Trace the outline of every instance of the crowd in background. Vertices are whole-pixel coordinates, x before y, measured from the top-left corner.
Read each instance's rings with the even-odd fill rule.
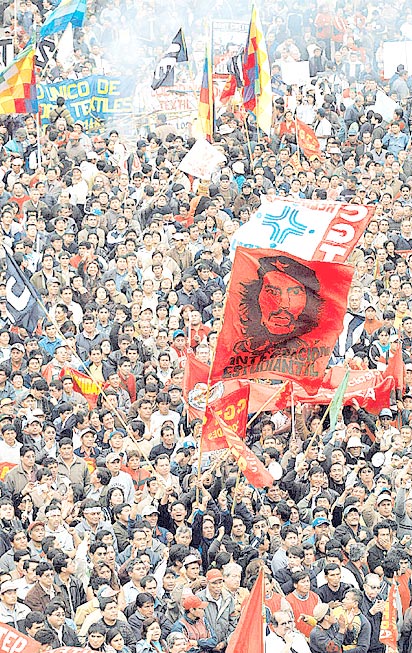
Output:
[[[265,572],[266,649],[272,651],[384,653],[379,631],[390,588],[395,587],[399,651],[412,651],[411,569],[412,499],[412,166],[410,143],[410,72],[400,63],[390,79],[383,79],[383,40],[412,40],[412,14],[407,2],[396,5],[337,3],[335,8],[320,4],[271,2],[261,8],[273,77],[273,126],[270,136],[259,133],[253,120],[234,104],[219,108],[213,142],[226,159],[208,181],[192,179],[178,165],[195,142],[189,132],[181,132],[167,115],[158,114],[152,128],[137,135],[134,144],[125,143],[120,129],[88,134],[59,97],[42,136],[39,162],[36,125],[33,115],[0,117],[0,255],[8,253],[38,294],[43,313],[33,332],[15,321],[7,306],[6,278],[0,280],[0,620],[37,639],[44,651],[64,645],[121,653],[225,651],[261,567]],[[331,363],[384,373],[400,339],[405,367],[405,388],[374,416],[354,402],[345,408],[332,432],[323,405],[296,405],[294,410],[263,411],[248,430],[247,443],[269,470],[277,469],[272,486],[257,490],[245,481],[231,458],[200,453],[201,421],[189,417],[182,384],[189,353],[210,364],[224,317],[224,302],[232,266],[230,246],[234,234],[262,203],[277,197],[374,205],[375,213],[350,259],[356,270],[348,299],[348,319],[357,318],[357,335],[335,350]],[[154,62],[170,38],[168,21],[161,21],[162,3],[89,2],[85,28],[75,32],[75,64],[69,73],[51,65],[46,77],[50,81],[136,67],[136,78],[151,78]],[[14,3],[2,3],[2,26],[23,45],[54,3],[21,1],[14,26]],[[221,3],[195,3],[182,22],[192,48],[200,51],[204,17],[247,19],[248,10]],[[309,60],[311,82],[303,88],[290,87],[281,80],[281,62]],[[296,157],[296,116],[315,130],[322,154]],[[96,402],[77,391],[67,368],[79,371],[102,389]],[[380,90],[397,103],[390,119],[384,119],[374,106]],[[185,4],[171,1],[169,9],[179,15]],[[120,56],[119,43],[127,44],[128,55]],[[131,50],[142,60],[133,64]]]

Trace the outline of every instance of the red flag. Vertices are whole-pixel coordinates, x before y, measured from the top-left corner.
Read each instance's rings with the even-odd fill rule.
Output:
[[[60,374],[60,379],[64,376],[71,376],[73,383],[73,388],[75,392],[79,392],[87,401],[91,409],[96,407],[97,400],[101,390],[101,385],[93,380],[87,375],[71,367],[65,367]]]
[[[400,341],[399,341],[394,355],[389,357],[389,359],[387,367],[383,374],[384,378],[389,377],[393,377],[395,382],[395,386],[396,390],[404,391],[405,385],[405,366],[403,361],[402,352],[402,345]]]
[[[235,94],[237,87],[236,79],[234,75],[229,74],[224,87],[222,91],[220,96],[220,100],[222,104],[226,104],[229,100]]]
[[[393,651],[398,651],[397,644],[398,637],[397,622],[397,617],[396,598],[395,594],[396,590],[395,580],[389,588],[387,601],[386,599],[380,627],[379,641]]]
[[[249,596],[242,606],[242,610],[239,621],[228,642],[226,653],[264,653],[265,647],[265,637],[264,633],[266,612],[264,602],[264,571],[262,567]]]
[[[2,622],[0,630],[0,651],[12,653],[37,653],[39,650],[41,645],[31,637],[18,631],[11,626]]]
[[[253,452],[248,448],[243,440],[215,414],[212,408],[211,410],[212,414],[220,426],[228,448],[235,459],[239,468],[251,485],[257,488],[262,488],[271,486],[273,482],[273,478],[269,472]]]
[[[304,261],[294,256],[273,250],[251,249],[237,246],[227,297],[223,326],[219,334],[211,376],[211,381],[246,378],[283,378],[295,380],[312,396],[320,386],[335,343],[342,330],[347,303],[347,297],[354,269],[347,265],[315,261]]]
[[[15,463],[7,462],[3,462],[1,463],[0,464],[0,480],[3,481],[10,470],[16,466],[16,464]]]
[[[392,377],[384,377],[381,371],[365,369],[367,370],[350,370],[348,383],[344,396],[344,405],[352,405],[352,400],[356,398],[360,407],[373,414],[378,415],[381,409],[390,405],[390,395],[394,388],[394,381]],[[332,400],[345,374],[345,368],[341,366],[334,366],[327,370],[316,396],[310,396],[297,384],[293,382],[293,390],[295,401],[313,404],[329,404]],[[289,403],[289,394],[282,392],[277,399],[277,406],[279,410],[284,409]]]
[[[311,156],[316,155],[320,156],[322,154],[319,142],[312,128],[302,121],[296,118],[296,130],[297,144],[301,149],[306,157],[308,158]]]
[[[278,409],[283,393],[280,389],[279,385],[275,386],[246,380],[234,380],[219,382],[211,386],[208,404],[214,407],[214,402],[226,397],[240,388],[246,386],[250,389],[248,413],[256,412],[264,403],[268,411]],[[210,367],[196,359],[193,353],[188,353],[183,380],[183,395],[188,407],[188,415],[190,420],[197,419],[203,419],[205,412],[207,389]]]
[[[247,422],[250,388],[247,384],[242,386],[234,392],[227,395],[220,399],[213,402],[213,413],[222,419],[239,437],[244,438],[246,434],[246,426]],[[219,423],[217,423],[212,413],[210,405],[205,410],[205,416],[202,431],[202,451],[212,451],[218,449],[222,449],[227,447],[227,443]]]

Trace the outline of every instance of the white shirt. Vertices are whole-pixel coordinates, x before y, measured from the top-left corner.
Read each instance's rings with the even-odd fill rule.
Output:
[[[16,441],[13,447],[9,446],[2,439],[0,442],[0,462],[4,462],[13,463],[17,465],[20,463],[20,450],[22,446],[19,442]]]
[[[286,641],[275,633],[271,632],[265,639],[265,653],[278,653],[283,650],[286,644]],[[293,635],[292,646],[293,650],[297,653],[310,653],[310,649],[306,640],[304,636],[300,632],[293,631]]]

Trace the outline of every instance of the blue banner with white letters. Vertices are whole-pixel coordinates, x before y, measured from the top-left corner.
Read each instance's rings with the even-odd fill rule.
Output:
[[[122,78],[113,76],[97,75],[92,75],[82,78],[53,84],[37,83],[37,89],[38,101],[41,108],[41,119],[43,126],[49,123],[50,111],[56,107],[56,99],[60,96],[65,97],[65,104],[75,121],[81,121],[86,129],[97,129],[106,120],[131,114],[135,87],[135,80],[131,77]]]

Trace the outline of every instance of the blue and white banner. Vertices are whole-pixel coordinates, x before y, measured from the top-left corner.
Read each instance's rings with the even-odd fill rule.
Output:
[[[274,249],[297,256],[307,261],[316,260],[331,262],[344,262],[355,246],[373,215],[374,207],[328,201],[296,200],[285,198],[276,198],[270,202],[261,197],[262,204],[247,222],[236,231],[231,242],[231,256],[233,260],[235,250],[238,245],[249,248]]]
[[[94,75],[83,78],[55,84],[49,84],[41,83],[37,84],[38,103],[41,108],[41,119],[43,125],[48,124],[50,112],[55,107],[57,96],[65,97],[65,104],[75,121],[81,121],[86,129],[93,129],[99,127],[101,122],[109,119],[131,114],[132,110],[135,85],[134,79],[130,77],[121,78],[102,75]]]

